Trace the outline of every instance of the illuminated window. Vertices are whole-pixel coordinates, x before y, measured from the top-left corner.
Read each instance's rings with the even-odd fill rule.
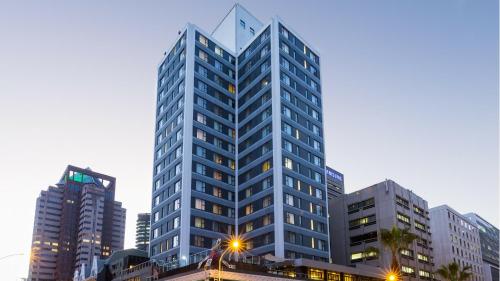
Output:
[[[271,222],[271,215],[267,215],[263,217],[263,225],[266,226],[264,225],[269,225]]]
[[[249,214],[253,213],[253,206],[254,205],[250,204],[246,206],[245,209],[245,215],[249,215]]]
[[[222,206],[215,204],[213,206],[213,213],[218,215],[222,215]]]
[[[419,270],[419,276],[425,278],[430,278],[430,272],[422,270]]]
[[[220,171],[214,170],[213,177],[213,178],[217,180],[222,181],[222,173]]]
[[[328,272],[327,275],[327,281],[340,281],[340,277],[341,277],[339,273],[333,272]]]
[[[197,113],[196,120],[198,122],[206,125],[206,116],[200,113]]]
[[[180,199],[176,199],[174,202],[174,210],[178,210],[181,206],[181,202]]]
[[[205,228],[205,219],[196,217],[195,219],[194,217],[194,226],[198,228]]]
[[[264,172],[268,171],[271,167],[271,163],[268,159],[268,161],[265,161],[262,165],[262,171]]]
[[[218,164],[222,164],[223,160],[222,156],[218,155],[219,154],[214,154],[214,162]]]
[[[175,219],[174,217],[173,224],[173,228],[175,229],[179,227],[180,225],[180,217],[176,217]]]
[[[269,197],[265,197],[263,200],[263,208],[270,206],[272,202],[272,197],[268,196]]]
[[[409,257],[413,257],[413,251],[408,249],[401,249],[400,251],[401,255]]]
[[[223,55],[223,51],[220,47],[216,46],[215,49],[215,53],[218,55],[222,57]]]
[[[312,280],[324,280],[324,271],[322,270],[310,268],[308,274],[309,275],[308,278]]]
[[[208,39],[202,35],[199,35],[199,42],[206,47],[208,47]]]
[[[287,212],[286,215],[286,222],[289,224],[295,224],[295,222],[294,218],[295,218],[294,214],[290,213]]]
[[[206,141],[206,132],[203,131],[199,129],[197,129],[196,134],[196,138],[201,140]]]
[[[401,222],[402,222],[406,224],[410,224],[410,219],[409,217],[402,214],[401,213],[397,213],[397,219]]]
[[[222,189],[217,187],[214,187],[213,190],[213,196],[215,196],[221,198],[223,196],[222,191]]]
[[[292,195],[286,194],[285,195],[285,203],[291,206],[294,206],[294,199]]]
[[[205,210],[205,201],[200,199],[196,199],[195,202],[195,208],[201,210]]]
[[[293,169],[293,163],[291,159],[287,158],[285,158],[285,167],[288,169]]]
[[[177,235],[175,235],[172,240],[172,247],[178,247],[179,245],[179,236]]]
[[[415,271],[413,267],[411,267],[403,265],[401,268],[401,270],[403,273],[404,274],[413,275]]]
[[[208,62],[208,55],[204,52],[200,50],[199,51],[199,58],[204,61],[207,62]]]
[[[425,262],[429,262],[429,257],[426,255],[418,253],[417,256],[418,260],[421,261]]]
[[[253,222],[247,222],[245,226],[245,231],[248,232],[252,231],[253,229]]]
[[[235,86],[233,84],[229,84],[228,86],[228,90],[229,92],[234,94],[235,92]]]

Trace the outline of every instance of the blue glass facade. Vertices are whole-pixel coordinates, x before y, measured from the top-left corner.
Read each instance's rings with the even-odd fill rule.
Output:
[[[170,261],[185,260],[188,256],[209,249],[217,238],[239,235],[244,238],[247,251],[251,256],[269,254],[289,258],[305,258],[328,261],[329,253],[323,130],[319,56],[275,18],[271,23],[259,29],[248,43],[235,54],[197,27],[189,25],[159,67],[157,113],[150,253],[153,258]]]

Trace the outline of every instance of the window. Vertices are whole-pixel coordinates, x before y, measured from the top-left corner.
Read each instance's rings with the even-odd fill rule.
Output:
[[[206,62],[208,62],[208,55],[204,52],[200,50],[199,51],[199,55],[198,55],[200,59]]]
[[[206,149],[202,147],[198,146],[196,146],[196,150],[195,153],[196,155],[201,157],[206,158]]]
[[[205,183],[200,181],[196,181],[195,184],[195,190],[201,192],[205,193],[203,192],[205,192],[205,188],[206,184]]]
[[[269,197],[265,197],[263,200],[263,208],[265,208],[271,205],[272,199],[272,197],[268,196]]]
[[[424,262],[429,262],[429,257],[426,255],[419,253],[417,255],[418,260]]]
[[[223,70],[223,66],[222,65],[219,61],[215,60],[214,62],[214,66],[217,70],[221,71]]]
[[[288,108],[283,106],[282,113],[284,115],[288,117],[289,118],[291,118],[291,110]]]
[[[174,184],[174,192],[176,192],[180,191],[182,186],[182,182],[180,180],[178,181]]]
[[[260,55],[261,59],[263,57],[267,54],[269,50],[268,50],[267,46],[265,47],[262,49],[261,50]]]
[[[410,223],[410,218],[407,216],[400,213],[397,213],[397,219],[401,222],[409,225]]]
[[[213,189],[213,196],[221,198],[223,197],[222,190],[221,188],[215,187]]]
[[[250,204],[246,206],[245,209],[245,215],[249,215],[249,214],[253,213],[253,206],[254,205]]]
[[[229,92],[234,94],[235,92],[235,86],[232,84],[228,84],[228,90]]]
[[[294,214],[287,212],[286,213],[286,222],[289,224],[295,224]]]
[[[418,230],[422,231],[426,231],[426,226],[423,224],[417,221],[415,221],[415,228]]]
[[[271,163],[268,159],[268,161],[265,161],[262,165],[262,172],[264,172],[268,171],[271,167]]]
[[[430,272],[423,270],[419,270],[419,276],[423,278],[430,278]]]
[[[202,236],[195,236],[194,239],[194,245],[198,247],[204,247],[204,237]]]
[[[180,225],[180,217],[175,217],[173,221],[173,228],[175,229],[179,227]]]
[[[271,224],[271,215],[267,214],[269,215],[265,215],[263,218],[263,224],[264,226],[267,225]]]
[[[196,163],[195,168],[196,173],[203,175],[206,175],[206,166],[202,164]]]
[[[177,198],[174,202],[174,211],[179,209],[181,207],[181,203],[180,198],[178,200]]]
[[[285,203],[291,206],[294,206],[294,199],[292,195],[286,194],[285,195]]]
[[[289,54],[289,46],[286,44],[282,43],[281,48],[285,53]]]
[[[196,134],[196,138],[201,140],[206,141],[206,133],[203,131],[199,129],[197,129]]]
[[[314,125],[312,125],[312,130],[314,134],[319,136],[320,134],[320,130],[318,126]]]
[[[403,265],[401,268],[401,270],[403,273],[404,274],[410,275],[414,275],[414,268],[412,267],[407,266]]]
[[[217,180],[222,181],[222,173],[220,171],[214,170],[213,174],[213,178]]]
[[[285,182],[286,186],[291,187],[293,188],[294,186],[294,181],[292,177],[286,176],[285,177]]]
[[[202,35],[199,35],[199,42],[206,47],[208,47],[208,39]]]
[[[200,199],[195,199],[195,208],[201,210],[205,210],[205,201]]]
[[[291,159],[287,158],[285,158],[285,167],[288,169],[293,169],[293,163]]]
[[[222,48],[221,48],[217,46],[215,48],[215,53],[220,56],[223,57],[223,52]]]
[[[222,206],[215,204],[213,204],[213,210],[212,210],[214,214],[221,215],[222,215]]]
[[[289,86],[290,86],[290,80],[289,76],[285,75],[287,74],[282,74],[282,75],[281,79],[283,83]]]
[[[321,199],[323,198],[323,191],[317,188],[315,190],[315,194],[316,198]]]
[[[246,25],[245,21],[244,21],[240,19],[240,25],[244,30],[246,26]]]
[[[289,125],[285,123],[284,122],[282,127],[283,132],[287,133],[288,135],[292,135],[292,127]]]
[[[253,222],[247,222],[245,226],[245,231],[248,232],[252,231],[253,229]]]
[[[413,251],[408,249],[401,249],[400,252],[401,255],[408,257],[413,258]]]
[[[251,26],[249,29],[252,36],[255,35],[255,31]]]
[[[314,140],[313,141],[313,148],[318,151],[320,151],[320,143],[318,141]]]
[[[312,117],[317,120],[319,120],[319,113],[317,111],[313,110],[311,112]]]
[[[179,237],[180,236],[177,235],[173,236],[172,243],[172,247],[178,247],[179,245]]]
[[[290,152],[294,152],[292,150],[292,143],[286,140],[283,140],[284,145],[284,149]]]
[[[199,65],[198,68],[198,72],[201,76],[206,77],[207,77],[207,69]]]

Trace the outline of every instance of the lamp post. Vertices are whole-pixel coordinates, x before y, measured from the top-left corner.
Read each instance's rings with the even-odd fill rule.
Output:
[[[22,253],[15,253],[17,254],[12,254],[1,257],[0,256],[0,260],[1,260],[14,256],[21,256],[25,254]]]
[[[224,256],[228,251],[238,252],[241,248],[241,242],[238,238],[234,238],[229,241],[229,247],[224,250],[219,259],[218,268],[218,281],[221,281],[222,261]]]

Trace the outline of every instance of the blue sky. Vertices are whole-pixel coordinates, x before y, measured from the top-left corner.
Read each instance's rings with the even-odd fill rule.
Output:
[[[345,174],[347,193],[389,178],[412,190],[434,206],[445,203],[462,212],[476,212],[498,226],[498,2],[493,0],[391,1],[271,1],[256,0],[239,2],[264,22],[277,14],[321,53],[327,163]],[[128,210],[126,246],[133,246],[136,213],[149,210],[152,167],[156,68],[166,48],[171,45],[179,30],[189,21],[210,32],[236,1],[231,0],[203,1],[117,1],[1,1],[0,6],[0,167],[2,178],[0,204],[0,218],[9,231],[1,231],[0,257],[11,253],[25,253],[25,257],[16,257],[0,261],[0,271],[6,273],[5,280],[16,280],[27,275],[35,202],[40,190],[57,182],[67,163],[82,166],[117,177],[117,197]]]

